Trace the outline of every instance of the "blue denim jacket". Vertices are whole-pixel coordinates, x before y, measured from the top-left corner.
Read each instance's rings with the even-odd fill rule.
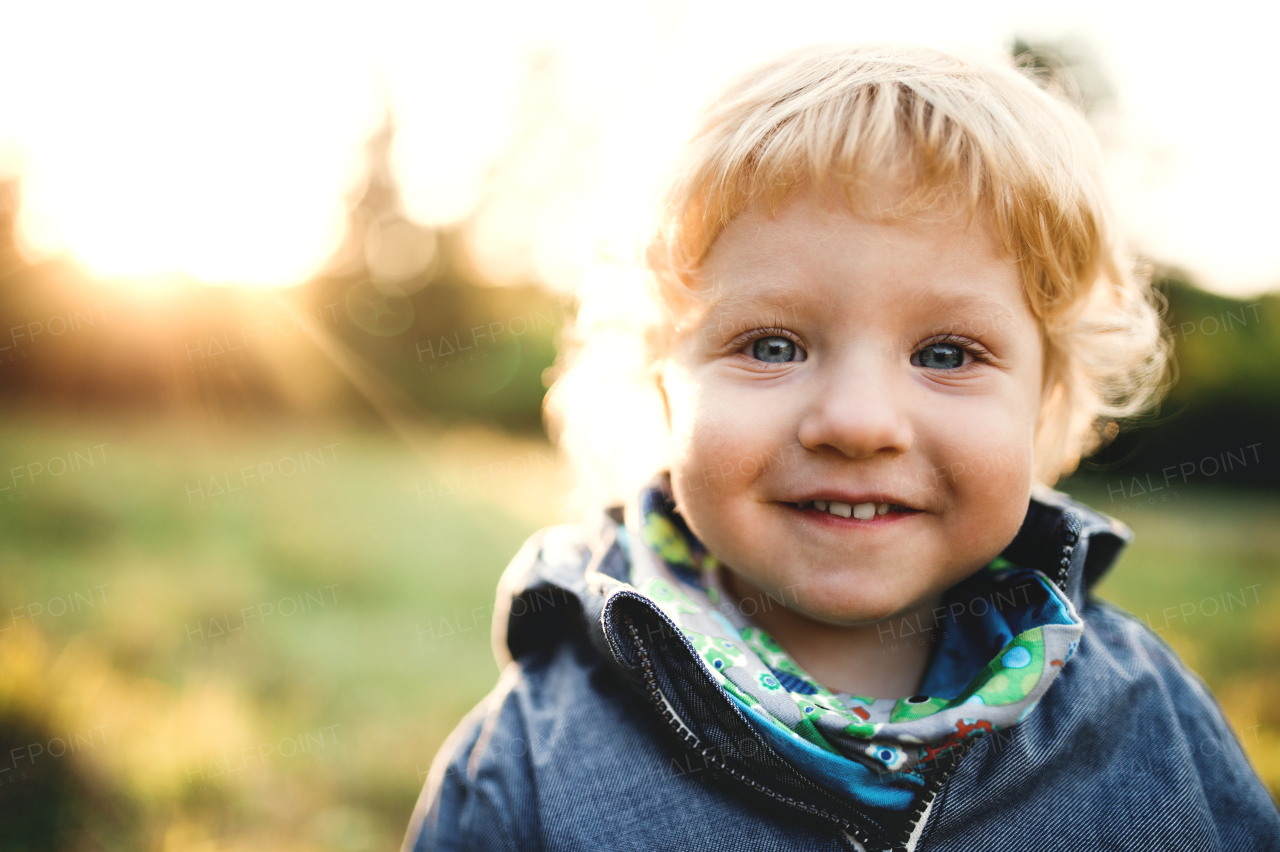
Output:
[[[1206,686],[1141,621],[1087,594],[1130,539],[1126,528],[1063,495],[1045,490],[1034,497],[1021,530],[1004,554],[1011,562],[1038,570],[1062,587],[1086,623],[1079,647],[1034,711],[1014,727],[974,739],[925,767],[926,785],[906,812],[877,811],[855,801],[751,723],[710,676],[685,639],[655,604],[627,585],[629,566],[616,512],[592,526],[555,526],[535,534],[511,563],[499,585],[494,631],[495,651],[505,666],[498,684],[445,741],[432,767],[408,830],[403,850],[902,850],[1280,849],[1280,816]]]

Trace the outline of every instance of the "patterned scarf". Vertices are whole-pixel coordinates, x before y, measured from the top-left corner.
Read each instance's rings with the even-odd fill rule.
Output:
[[[912,772],[918,762],[932,759],[969,738],[1011,727],[1029,715],[1076,649],[1083,627],[1071,603],[1042,572],[1017,567],[1000,557],[951,589],[933,622],[903,619],[890,622],[892,645],[937,644],[919,695],[889,698],[830,692],[806,673],[769,634],[751,621],[727,594],[717,574],[721,567],[675,512],[665,476],[640,493],[638,512],[629,512],[627,542],[631,558],[631,585],[651,599],[681,630],[716,681],[749,716],[776,734],[886,773]]]

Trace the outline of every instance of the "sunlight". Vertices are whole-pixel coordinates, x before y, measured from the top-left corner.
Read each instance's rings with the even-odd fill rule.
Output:
[[[1119,93],[1107,144],[1121,217],[1143,251],[1188,268],[1212,289],[1255,292],[1280,280],[1280,257],[1268,236],[1278,224],[1265,199],[1280,189],[1280,174],[1265,151],[1275,124],[1254,87],[1213,87],[1202,69],[1229,64],[1246,80],[1265,79],[1266,50],[1242,50],[1226,19],[1199,22],[1172,14],[1155,21],[1138,4],[1086,4],[1058,11],[995,0],[977,9],[929,3],[930,9],[812,2],[803,15],[779,16],[769,4],[669,3],[656,0],[606,7],[570,0],[539,6],[385,2],[325,5],[229,3],[203,7],[134,0],[108,6],[73,3],[27,4],[11,11],[0,75],[14,84],[0,119],[0,171],[22,172],[21,244],[32,258],[67,252],[100,279],[192,279],[211,284],[286,286],[306,282],[333,256],[346,225],[347,196],[359,183],[364,145],[390,105],[397,125],[392,160],[406,217],[428,228],[466,222],[477,269],[495,283],[536,281],[565,292],[579,285],[585,270],[605,258],[632,265],[655,183],[709,83],[725,68],[786,47],[815,41],[895,39],[1002,51],[1016,32],[1046,38],[1078,34],[1093,47]],[[1186,114],[1187,92],[1207,111],[1202,122]],[[1195,54],[1197,63],[1153,60]],[[539,91],[538,67],[553,81]]]

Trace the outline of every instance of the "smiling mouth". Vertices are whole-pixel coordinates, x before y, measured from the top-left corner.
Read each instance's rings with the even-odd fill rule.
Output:
[[[918,510],[896,504],[867,502],[854,504],[837,501],[815,500],[807,502],[793,504],[802,511],[814,511],[842,517],[865,521],[872,520],[879,516],[894,514],[916,514]]]

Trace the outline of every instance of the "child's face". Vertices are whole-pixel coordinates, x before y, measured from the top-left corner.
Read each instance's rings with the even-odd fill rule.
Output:
[[[776,218],[752,211],[737,217],[715,242],[703,269],[705,282],[721,295],[697,326],[683,329],[661,376],[673,435],[672,479],[677,505],[693,531],[738,577],[757,589],[783,595],[790,609],[831,624],[869,624],[922,606],[993,558],[1013,539],[1026,513],[1032,479],[1032,442],[1041,393],[1042,345],[1039,327],[1025,300],[1016,261],[1003,256],[993,235],[978,223],[965,231],[963,219],[907,224],[877,224],[846,211],[816,207],[803,195],[785,206]],[[866,517],[869,504],[895,504],[889,512]]]

